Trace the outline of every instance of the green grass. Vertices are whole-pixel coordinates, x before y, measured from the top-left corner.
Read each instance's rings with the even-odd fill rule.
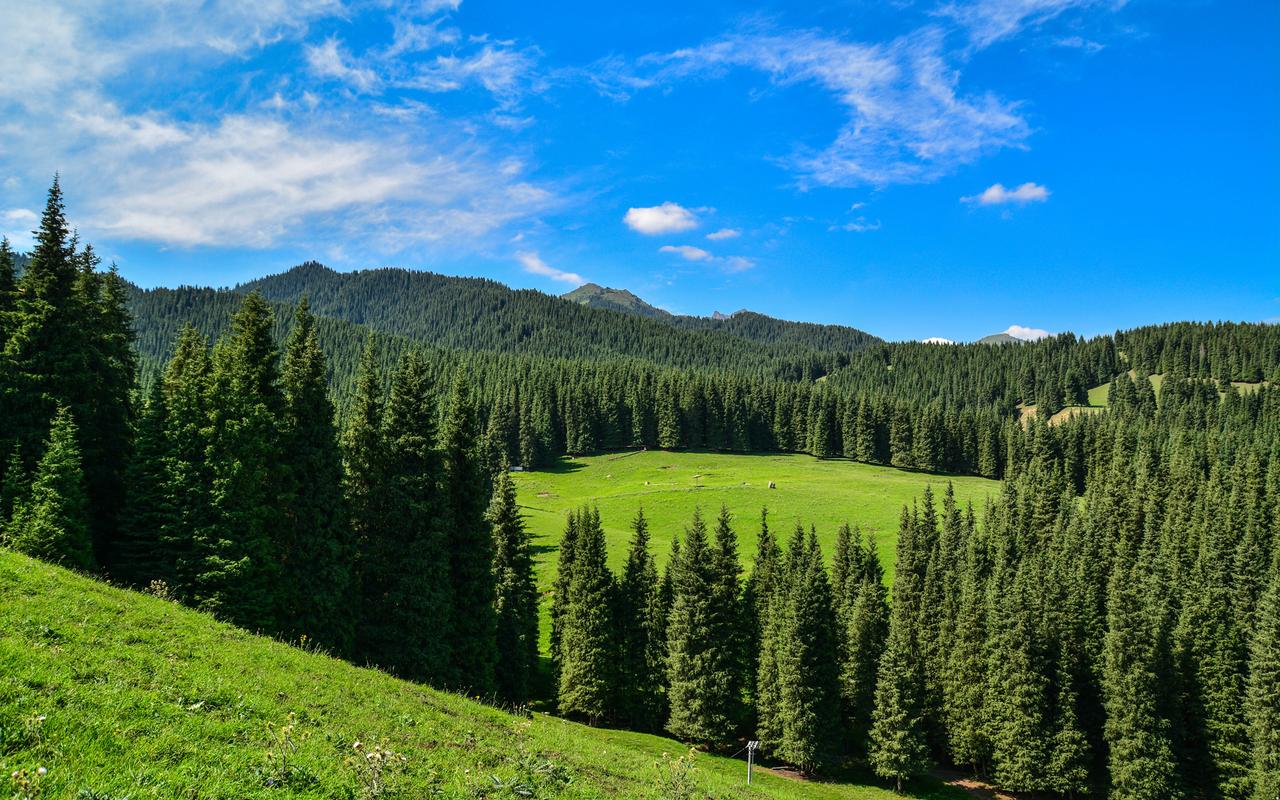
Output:
[[[918,498],[930,484],[939,503],[947,481],[953,482],[959,503],[972,502],[980,515],[987,495],[999,492],[997,481],[965,476],[939,476],[836,459],[824,460],[797,454],[746,455],[698,452],[633,451],[564,460],[552,471],[515,474],[522,511],[538,549],[539,584],[547,588],[554,576],[556,549],[568,511],[586,504],[598,506],[607,538],[611,566],[617,569],[624,563],[631,522],[640,506],[648,519],[656,558],[664,565],[673,536],[682,535],[697,507],[712,526],[722,504],[730,509],[745,566],[754,559],[761,507],[768,507],[771,527],[784,543],[797,522],[815,525],[824,552],[829,558],[839,525],[847,521],[875,534],[879,552],[891,576],[901,508]]]
[[[504,797],[635,798],[670,796],[661,786],[672,774],[662,755],[686,752],[680,744],[660,737],[591,728],[539,714],[522,717],[249,634],[163,600],[116,588],[0,549],[0,783],[15,771],[47,768],[37,795],[44,798],[367,798],[354,766],[360,757],[352,744],[384,745],[407,759],[388,775],[385,798],[500,798]],[[762,773],[747,791],[742,761],[698,754],[692,775],[699,797],[889,800],[894,794],[873,785],[802,783]],[[269,726],[286,724],[293,715],[287,771],[266,754],[283,750]],[[957,792],[930,781],[916,797],[954,798]],[[14,798],[26,796],[5,785]]]

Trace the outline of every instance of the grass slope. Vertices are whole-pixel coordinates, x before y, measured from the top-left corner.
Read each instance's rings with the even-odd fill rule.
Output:
[[[666,563],[672,537],[682,533],[699,506],[711,526],[722,504],[731,511],[744,563],[753,561],[761,507],[768,507],[771,527],[784,542],[797,522],[815,525],[825,553],[829,558],[839,524],[847,521],[875,534],[880,553],[890,576],[901,509],[919,497],[930,484],[939,503],[947,481],[953,482],[959,503],[972,502],[980,514],[987,495],[999,492],[999,482],[975,477],[933,475],[837,459],[823,460],[802,454],[745,454],[654,451],[627,452],[562,460],[556,469],[515,475],[520,503],[539,551],[539,583],[546,588],[554,576],[556,548],[567,512],[584,504],[598,505],[608,541],[611,566],[618,570],[624,562],[632,520],[638,508],[644,507],[659,564]]]
[[[595,729],[538,714],[525,718],[249,634],[163,600],[116,588],[0,549],[0,782],[16,771],[47,769],[34,793],[8,787],[14,797],[144,798],[391,797],[499,798],[504,797],[633,798],[674,796],[668,785],[674,772],[663,755],[685,752],[679,743],[653,736]],[[802,783],[762,773],[747,791],[741,761],[699,754],[691,777],[698,797],[889,799],[893,793],[871,786]],[[354,742],[361,741],[365,752],[382,745],[407,759],[384,774],[385,792],[374,794],[356,768],[363,760]],[[932,782],[917,797],[956,797],[955,792]],[[293,714],[288,746],[270,726],[286,725]],[[288,752],[287,768],[281,769],[279,753]]]

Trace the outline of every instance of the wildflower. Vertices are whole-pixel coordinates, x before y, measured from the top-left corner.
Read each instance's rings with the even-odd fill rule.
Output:
[[[361,750],[363,747],[362,743],[360,741],[356,741],[353,745],[353,749],[357,751]]]
[[[38,777],[44,777],[47,773],[47,769],[42,766],[37,769],[36,773]]]

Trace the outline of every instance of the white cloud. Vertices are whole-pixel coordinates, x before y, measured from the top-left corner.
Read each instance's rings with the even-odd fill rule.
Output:
[[[210,126],[183,126],[161,146],[142,147],[136,126],[118,124],[116,136],[97,138],[89,163],[113,166],[97,170],[94,184],[103,191],[89,220],[95,228],[117,236],[187,246],[209,245],[267,247],[289,237],[310,222],[321,222],[325,235],[361,237],[382,248],[395,251],[415,242],[477,238],[548,206],[553,199],[546,190],[523,181],[520,176],[471,154],[432,150],[392,137],[349,138],[287,124],[273,118],[229,116]]]
[[[513,107],[529,91],[539,91],[544,87],[535,74],[536,51],[531,49],[520,50],[501,44],[486,44],[479,52],[469,56],[441,55],[429,62],[419,65],[413,74],[399,82],[403,86],[433,92],[445,92],[458,90],[470,84],[478,84],[487,90],[505,107]]]
[[[800,148],[779,160],[800,175],[800,186],[818,185],[843,187],[931,181],[987,153],[1023,146],[1031,131],[1016,105],[988,93],[960,91],[960,74],[946,49],[946,30],[937,26],[928,26],[883,44],[850,41],[812,30],[778,32],[767,28],[732,34],[695,47],[641,59],[638,69],[650,71],[640,79],[612,61],[600,64],[602,72],[623,70],[615,79],[602,75],[598,81],[612,81],[612,92],[625,92],[638,85],[665,85],[684,78],[716,77],[735,67],[763,71],[777,86],[814,85],[825,91],[845,110],[846,120],[825,149]]]
[[[723,228],[706,235],[707,240],[717,241],[736,238],[741,235],[741,230],[730,228]]]
[[[40,218],[34,211],[23,208],[16,208],[0,212],[0,219],[2,219],[7,223],[35,223]]]
[[[0,235],[8,239],[12,247],[20,252],[28,250],[33,246],[34,240],[32,232],[39,222],[39,215],[31,210],[23,208],[14,208],[0,212]]]
[[[1047,337],[1051,335],[1048,331],[1042,329],[1027,327],[1015,324],[1010,326],[1006,330],[1002,332],[1012,337],[1026,341],[1033,341]]]
[[[973,0],[969,2],[949,2],[938,11],[938,15],[952,20],[966,30],[974,47],[981,49],[1002,40],[1010,38],[1026,28],[1041,26],[1070,11],[1099,8],[1115,11],[1126,5],[1126,0]]]
[[[717,256],[704,249],[688,245],[666,245],[659,248],[659,252],[678,255],[682,258],[689,261],[708,263],[727,273],[735,273],[744,271],[752,268],[756,265],[754,260],[743,256]]]
[[[655,235],[682,232],[698,227],[698,220],[693,212],[676,203],[668,201],[658,206],[650,207],[633,207],[628,209],[623,219],[624,223],[633,230],[648,235]]]
[[[516,257],[526,272],[550,278],[554,280],[579,285],[586,283],[582,276],[572,272],[561,271],[545,263],[536,252],[524,251],[516,253]]]
[[[83,233],[181,246],[260,247],[303,241],[321,251],[337,242],[358,241],[367,252],[396,252],[415,245],[474,245],[515,221],[528,221],[559,202],[547,186],[532,184],[516,161],[493,152],[473,128],[442,119],[421,103],[381,104],[360,100],[347,90],[320,96],[306,88],[306,73],[321,74],[357,88],[378,88],[378,50],[357,59],[332,38],[305,49],[295,68],[254,84],[252,72],[231,98],[243,104],[233,112],[188,95],[174,113],[129,111],[129,92],[118,79],[142,67],[159,74],[171,61],[195,76],[285,38],[301,38],[311,21],[344,10],[338,0],[180,0],[117,5],[100,0],[22,2],[0,3],[0,27],[7,41],[0,55],[0,164],[22,173],[23,185],[44,187],[53,171],[60,171]],[[50,46],[62,53],[57,59],[47,58]]]
[[[979,194],[960,198],[963,202],[981,205],[1024,204],[1031,202],[1045,202],[1051,194],[1047,188],[1033,182],[1026,182],[1011,190],[1000,183],[994,184]]]
[[[932,337],[921,340],[922,343],[931,344],[939,344],[948,345],[955,344],[954,341],[941,337]]]
[[[659,247],[659,252],[679,254],[684,260],[695,261],[707,261],[712,259],[713,255],[706,250],[694,246],[686,245],[674,246],[670,245]]]
[[[353,64],[347,55],[343,53],[338,40],[331,36],[319,45],[307,46],[306,51],[307,62],[312,72],[318,76],[333,79],[350,85],[363,92],[370,92],[376,90],[380,82],[376,73],[370,68]]]
[[[881,220],[869,221],[864,217],[858,217],[857,219],[837,226],[833,226],[828,230],[841,230],[849,232],[869,232],[879,230],[882,226]]]

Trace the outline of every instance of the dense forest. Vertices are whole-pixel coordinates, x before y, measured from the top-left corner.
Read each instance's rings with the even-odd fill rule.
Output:
[[[855,331],[743,319],[731,327],[630,318],[537,295],[492,306],[502,287],[478,280],[442,303],[458,315],[439,328],[431,313],[399,315],[370,288],[417,276],[378,270],[328,294],[306,281],[278,294],[265,282],[242,292],[132,290],[69,231],[56,181],[24,270],[6,243],[0,249],[0,516],[5,546],[190,604],[226,620],[431,684],[518,706],[540,699],[585,722],[665,732],[687,742],[731,750],[756,737],[771,757],[817,774],[865,768],[899,785],[939,764],[965,766],[1009,789],[1110,798],[1275,798],[1280,791],[1280,389],[1269,382],[1243,394],[1230,382],[1280,379],[1280,327],[1175,323],[1085,341],[1069,335],[1022,346],[886,345]],[[821,553],[812,530],[772,531],[763,512],[750,571],[738,551],[734,518],[694,516],[659,573],[641,511],[621,574],[610,572],[598,513],[586,507],[567,519],[551,599],[551,697],[537,698],[538,591],[508,466],[545,464],[560,454],[633,446],[804,451],[930,471],[970,471],[1006,480],[983,514],[957,506],[943,482],[902,513],[892,589],[872,545],[854,528],[842,529],[834,553]],[[1050,412],[1109,382],[1109,410],[1048,426],[1044,412],[1022,425],[1015,416],[1019,402]],[[576,333],[578,344],[538,343],[544,325]],[[310,265],[296,275],[341,285],[340,276]],[[420,278],[446,296],[450,278]]]

